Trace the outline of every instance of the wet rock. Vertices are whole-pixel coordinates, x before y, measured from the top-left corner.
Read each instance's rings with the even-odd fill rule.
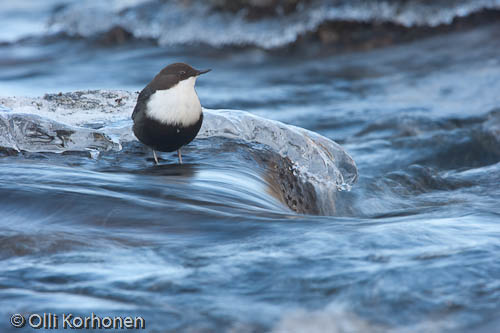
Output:
[[[310,2],[310,0],[212,0],[211,2],[214,9],[221,11],[227,11],[235,13],[237,12],[244,11],[247,18],[255,20],[270,16],[281,15],[286,15],[297,11],[300,7],[300,5],[304,5]]]
[[[470,29],[477,26],[496,22],[500,19],[500,10],[489,9],[477,12],[464,17],[456,17],[451,24],[441,24],[436,26],[418,25],[409,27],[395,22],[373,21],[367,22],[342,20],[326,21],[321,24],[314,30],[306,33],[297,40],[297,43],[303,43],[319,42],[322,46],[324,51],[337,52],[362,51],[387,46],[393,44],[409,42],[415,40],[440,34],[461,30]]]
[[[294,165],[290,159],[286,158],[275,158],[264,161],[262,154],[255,154],[256,160],[265,164],[270,171],[266,173],[265,177],[269,187],[268,192],[295,212],[303,214],[311,214],[316,215],[320,214],[323,208],[320,204],[321,200],[318,200],[317,194],[314,185],[310,182],[302,180],[298,176]],[[333,200],[330,209],[331,215],[337,210]]]
[[[120,26],[115,26],[98,38],[97,42],[104,46],[110,46],[123,44],[130,41],[134,38],[133,34]]]
[[[337,52],[364,50],[387,46],[392,44],[406,42],[438,34],[467,29],[481,25],[497,22],[500,18],[500,10],[494,9],[483,9],[463,17],[459,16],[455,17],[451,23],[433,26],[427,25],[416,25],[408,26],[394,22],[372,20],[368,21],[352,20],[327,20],[316,27],[300,36],[294,44],[302,44],[316,41],[330,50]],[[215,10],[233,12],[244,12],[246,19],[257,20],[272,16],[292,14],[297,11],[305,9],[311,4],[310,0],[227,0],[212,0],[211,4]]]

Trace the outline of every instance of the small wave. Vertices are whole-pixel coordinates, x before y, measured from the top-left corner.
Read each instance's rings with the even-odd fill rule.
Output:
[[[498,149],[500,140],[500,112],[497,108],[485,114],[466,117],[447,117],[437,118],[421,115],[415,115],[402,113],[398,115],[380,119],[367,125],[360,131],[354,135],[353,140],[360,142],[381,142],[386,141],[397,142],[398,156],[402,167],[417,164],[434,167],[443,170],[449,170],[490,165],[498,162],[500,158],[500,149]],[[379,166],[388,160],[388,156],[381,156]],[[394,164],[388,168],[393,169]]]
[[[347,332],[372,332],[376,333],[417,332],[430,332],[434,333],[456,329],[457,322],[441,319],[424,319],[416,323],[407,324],[404,326],[393,326],[383,325],[373,319],[369,320],[362,317],[345,305],[335,302],[333,302],[320,310],[309,311],[305,309],[299,309],[286,313],[272,330],[273,333],[318,333],[325,332],[326,327],[328,332],[336,333]]]
[[[76,2],[55,13],[50,20],[50,32],[67,34],[73,36],[92,37],[110,30],[115,26],[119,26],[130,32],[137,38],[151,38],[156,40],[162,45],[178,45],[202,43],[217,47],[232,45],[253,45],[267,49],[281,47],[294,42],[305,33],[316,30],[322,23],[332,21],[381,22],[390,22],[407,27],[420,26],[437,26],[443,24],[449,24],[457,17],[463,17],[484,9],[500,9],[500,0],[479,0],[435,1],[431,2],[382,0],[374,1],[313,1],[292,14],[261,18],[257,20],[247,20],[244,11],[233,13],[215,10],[208,2],[192,2],[188,5],[174,2],[136,0],[124,2]]]
[[[0,19],[2,23],[2,28],[0,31],[0,42],[14,42],[28,36],[41,36],[46,32],[47,18],[51,15],[51,11],[61,3],[61,0],[53,0],[39,1],[27,0],[29,1],[3,1],[1,5],[0,15]]]
[[[298,309],[294,311],[290,311],[284,315],[273,329],[272,333],[316,333],[325,332],[325,328],[328,328],[328,332],[336,333],[345,332],[385,332],[387,331],[378,325],[359,316],[353,312],[347,310],[340,305],[333,303],[323,309],[312,311],[308,311],[304,309]]]

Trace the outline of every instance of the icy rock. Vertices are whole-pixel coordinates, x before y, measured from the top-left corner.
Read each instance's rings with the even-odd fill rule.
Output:
[[[78,151],[90,151],[101,150],[120,149],[120,145],[109,138],[106,134],[88,129],[70,126],[36,115],[30,114],[12,113],[4,114],[0,113],[0,148],[18,151],[37,152],[51,152]]]
[[[136,101],[137,93],[125,91],[89,90],[64,93],[50,94],[46,94],[42,97],[33,98],[31,97],[12,97],[0,98],[0,106],[18,113],[36,114],[60,122],[71,125],[86,126],[98,124],[103,125],[129,118]]]
[[[254,154],[257,162],[268,170],[266,177],[273,186],[273,193],[292,210],[301,213],[331,215],[336,213],[337,192],[351,189],[358,176],[356,165],[351,157],[336,143],[318,134],[304,129],[256,116],[244,111],[228,110],[212,110],[204,109],[204,121],[198,137],[203,139],[224,138],[242,144],[244,148],[261,154]],[[91,157],[96,158],[101,151],[121,149],[121,143],[137,140],[131,130],[132,122],[130,118],[137,97],[136,93],[121,91],[80,91],[71,93],[46,95],[42,98],[0,98],[4,112],[0,112],[0,146],[18,151],[40,152],[91,151]]]
[[[259,117],[243,111],[227,110],[205,110],[204,122],[198,137],[225,137],[265,145],[282,157],[292,161],[293,171],[316,183],[327,183],[333,186],[338,190],[349,190],[351,186],[357,179],[357,168],[351,157],[336,143],[316,133],[297,127]]]

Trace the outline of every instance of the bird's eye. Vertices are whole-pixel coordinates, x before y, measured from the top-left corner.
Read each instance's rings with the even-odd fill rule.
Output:
[[[180,75],[184,75],[187,73],[184,71],[180,71],[179,73]]]

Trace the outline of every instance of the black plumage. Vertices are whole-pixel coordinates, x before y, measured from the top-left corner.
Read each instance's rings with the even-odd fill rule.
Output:
[[[185,127],[177,124],[173,125],[163,124],[146,116],[145,113],[138,113],[134,119],[134,123],[133,130],[136,137],[144,144],[156,151],[167,152],[172,152],[191,142],[197,135],[201,127],[203,119],[203,113],[201,113],[198,121],[193,125]]]

